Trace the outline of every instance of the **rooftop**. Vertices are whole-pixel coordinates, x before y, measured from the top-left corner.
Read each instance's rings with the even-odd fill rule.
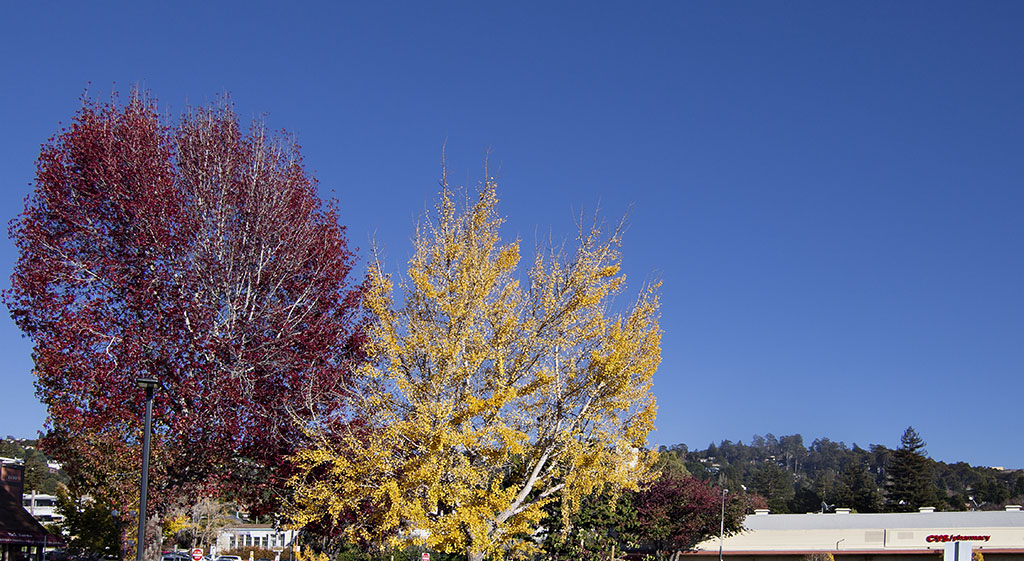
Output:
[[[808,514],[758,514],[747,516],[743,525],[750,530],[815,530],[901,528],[905,529],[947,527],[965,528],[978,527],[1024,527],[1024,512],[1018,507],[1014,510],[1009,510],[997,511],[944,512],[836,514],[829,513],[825,514],[812,513]]]

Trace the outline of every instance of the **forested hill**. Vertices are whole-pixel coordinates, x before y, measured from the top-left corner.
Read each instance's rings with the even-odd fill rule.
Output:
[[[1024,504],[1024,470],[971,466],[963,462],[949,464],[927,458],[922,438],[911,428],[904,433],[900,448],[892,449],[879,445],[870,445],[868,449],[820,438],[807,445],[800,434],[777,437],[771,434],[755,435],[749,444],[726,440],[702,450],[691,451],[683,444],[660,448],[665,465],[684,464],[688,472],[699,478],[712,481],[731,489],[746,489],[765,496],[773,513],[797,513],[830,511],[836,508],[852,508],[858,512],[914,511],[923,506],[933,506],[940,510],[1002,509],[1006,504]]]
[[[29,439],[19,439],[9,436],[5,439],[0,440],[0,458],[7,458],[21,460],[25,466],[24,479],[24,489],[26,493],[34,491],[47,494],[56,494],[59,485],[68,483],[67,476],[59,469],[59,465],[52,463],[49,457],[36,447],[37,441]]]
[[[743,489],[763,496],[774,513],[800,513],[849,508],[859,512],[913,511],[923,506],[933,506],[940,510],[997,510],[1008,504],[1024,504],[1024,470],[971,466],[963,462],[949,464],[927,458],[922,438],[911,428],[904,433],[900,447],[895,449],[873,444],[866,449],[825,438],[816,439],[808,445],[800,434],[777,437],[771,434],[755,435],[749,444],[725,440],[701,450],[689,450],[685,444],[659,447],[663,469],[685,470],[697,478],[735,490]],[[26,466],[26,488],[53,494],[58,484],[67,481],[63,472],[47,467],[48,458],[35,447],[35,441],[9,438],[0,441],[0,456],[23,459]]]

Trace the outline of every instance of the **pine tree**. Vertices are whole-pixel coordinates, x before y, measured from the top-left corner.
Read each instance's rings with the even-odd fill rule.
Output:
[[[890,511],[901,512],[913,511],[922,506],[935,506],[937,498],[936,487],[933,481],[931,463],[926,457],[925,442],[912,427],[908,427],[901,438],[901,447],[892,452],[887,468],[888,472],[888,479],[886,487],[886,499],[887,507]]]
[[[860,513],[879,512],[883,503],[883,498],[875,482],[864,465],[852,465],[842,472],[834,499],[834,504],[841,507],[849,507]]]
[[[774,461],[765,461],[754,472],[752,478],[753,489],[767,499],[771,512],[784,513],[789,511],[788,504],[793,498],[795,493],[794,482],[794,476]]]

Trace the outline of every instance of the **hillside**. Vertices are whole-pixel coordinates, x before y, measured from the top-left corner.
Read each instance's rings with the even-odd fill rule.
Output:
[[[961,462],[949,464],[927,458],[921,440],[917,450],[891,449],[881,445],[871,445],[866,449],[819,437],[807,446],[800,434],[777,437],[769,433],[763,436],[755,434],[750,444],[725,440],[701,450],[689,450],[685,444],[660,448],[667,464],[682,463],[693,476],[734,489],[746,489],[766,497],[772,511],[778,513],[818,512],[839,507],[852,508],[859,512],[873,512],[914,510],[922,506],[933,506],[941,510],[993,510],[1024,502],[1024,471],[974,466]],[[896,499],[898,493],[909,493],[907,485],[913,486],[913,498]]]

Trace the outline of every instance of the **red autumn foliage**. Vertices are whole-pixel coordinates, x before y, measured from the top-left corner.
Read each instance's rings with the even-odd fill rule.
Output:
[[[143,396],[134,379],[155,376],[163,386],[155,395],[151,503],[157,513],[170,497],[206,492],[234,497],[258,510],[269,508],[280,498],[287,456],[303,440],[302,424],[323,421],[343,410],[350,370],[360,358],[360,304],[362,285],[350,280],[354,258],[335,210],[318,199],[316,183],[304,169],[298,145],[287,134],[268,134],[260,121],[244,132],[229,104],[190,111],[172,124],[160,116],[155,102],[135,92],[127,104],[84,102],[72,125],[44,144],[38,160],[35,189],[10,233],[21,253],[5,300],[17,324],[33,342],[37,392],[49,412],[43,447],[62,463],[76,483],[121,505],[137,500]]]
[[[633,503],[637,511],[637,519],[640,523],[640,540],[658,551],[685,551],[702,541],[718,534],[723,520],[722,509],[722,489],[686,474],[666,470],[650,487],[636,494]],[[725,495],[724,529],[727,534],[733,533],[741,528],[750,497],[744,494],[730,493]]]

